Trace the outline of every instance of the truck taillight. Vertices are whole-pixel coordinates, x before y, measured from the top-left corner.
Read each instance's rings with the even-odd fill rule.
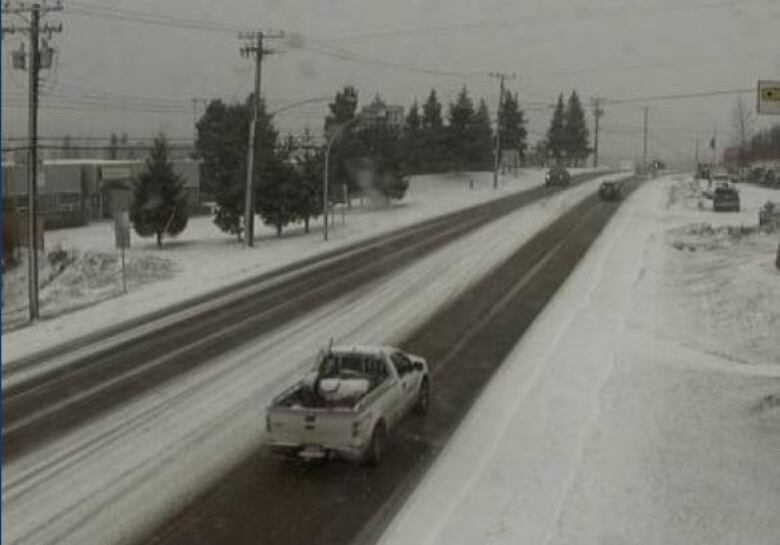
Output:
[[[361,421],[357,420],[352,422],[352,436],[353,438],[358,436],[360,432],[360,429]]]
[[[271,420],[270,415],[266,414],[266,432],[269,433],[271,432]]]

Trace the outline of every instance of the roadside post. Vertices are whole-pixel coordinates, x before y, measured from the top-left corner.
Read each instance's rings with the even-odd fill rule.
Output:
[[[115,221],[114,225],[115,233],[115,241],[116,247],[120,249],[121,257],[122,277],[123,293],[127,293],[126,270],[125,249],[130,247],[130,228],[129,213],[126,211],[122,211],[115,214]]]
[[[348,192],[347,185],[343,183],[342,187],[342,191],[343,195],[342,196],[343,200],[342,209],[342,226],[346,225],[346,209],[349,197]]]

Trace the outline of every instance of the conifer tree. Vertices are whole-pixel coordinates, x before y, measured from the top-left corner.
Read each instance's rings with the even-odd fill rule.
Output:
[[[493,133],[491,125],[491,116],[486,102],[482,98],[468,130],[468,139],[466,143],[467,146],[469,162],[469,168],[476,170],[492,169],[494,151],[493,140]]]
[[[135,182],[130,212],[130,218],[137,233],[143,237],[156,236],[157,247],[161,248],[163,235],[176,236],[185,229],[188,221],[187,201],[183,179],[174,172],[173,166],[168,157],[168,150],[165,138],[161,136],[155,139],[153,148],[146,162],[145,169]]]
[[[547,136],[547,151],[558,164],[564,156],[566,144],[566,137],[564,128],[565,118],[565,110],[563,98],[563,94],[560,94],[552,116],[550,125]]]
[[[585,118],[585,114],[576,91],[572,91],[567,103],[564,119],[564,150],[568,159],[568,163],[572,166],[578,166],[582,165],[589,154],[589,136]]]
[[[517,150],[520,159],[524,159],[526,154],[527,146],[527,131],[525,127],[526,121],[524,117],[524,112],[520,109],[517,95],[507,91],[501,111],[499,124],[501,133],[500,138],[501,149]]]

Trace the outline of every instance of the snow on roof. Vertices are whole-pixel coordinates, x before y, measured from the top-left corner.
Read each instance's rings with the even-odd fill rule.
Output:
[[[357,354],[372,355],[376,356],[384,352],[391,352],[397,350],[394,348],[389,346],[379,345],[334,345],[330,351],[334,353],[346,353]]]
[[[76,158],[74,159],[47,159],[43,161],[44,165],[85,165],[108,166],[113,166],[135,164],[141,164],[145,163],[146,159],[119,159],[115,160],[109,159],[94,159]],[[174,159],[170,159],[172,163],[196,163],[197,161],[193,159]]]

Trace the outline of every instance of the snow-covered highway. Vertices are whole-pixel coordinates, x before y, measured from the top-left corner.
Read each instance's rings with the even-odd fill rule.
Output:
[[[105,543],[128,538],[182,503],[260,443],[259,416],[265,400],[286,380],[306,367],[312,354],[332,336],[344,341],[365,339],[384,341],[401,339],[438,306],[472,283],[536,231],[595,188],[597,180],[554,195],[491,224],[424,259],[387,280],[364,287],[227,356],[216,365],[188,374],[176,381],[157,387],[113,411],[4,465],[4,540],[9,543]],[[121,522],[113,519],[116,512],[122,512]]]

